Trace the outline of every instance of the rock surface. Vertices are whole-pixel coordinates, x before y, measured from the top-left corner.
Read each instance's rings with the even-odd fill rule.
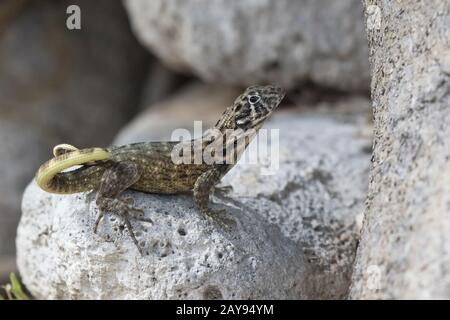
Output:
[[[239,1],[219,0],[124,0],[136,34],[147,47],[171,67],[178,70],[192,72],[208,82],[238,85],[250,85],[256,83],[277,83],[286,88],[293,87],[302,82],[311,81],[319,85],[346,90],[369,90],[369,72],[366,36],[364,32],[362,8],[360,0],[321,1],[307,0],[265,0],[261,1],[243,0]]]
[[[130,30],[125,11],[120,1],[101,0],[97,1],[30,1],[5,0],[0,3],[0,134],[0,214],[0,255],[13,255],[15,232],[19,218],[21,197],[25,187],[39,165],[51,156],[51,149],[56,143],[69,142],[77,145],[108,144],[120,126],[131,117],[139,95],[140,85],[136,85],[144,75],[148,54],[134,38]],[[82,8],[82,30],[69,31],[66,27],[66,9],[69,4],[79,4]]]
[[[232,226],[230,232],[223,231],[202,218],[196,211],[189,196],[165,197],[135,193],[131,194],[135,200],[135,204],[144,210],[154,223],[135,223],[135,230],[146,255],[141,257],[121,222],[114,217],[107,218],[101,225],[97,236],[92,231],[96,211],[85,195],[63,197],[44,194],[33,184],[28,188],[24,202],[24,212],[18,237],[18,264],[25,284],[37,298],[52,299],[215,299],[302,298],[301,286],[305,281],[305,264],[299,247],[285,240],[281,232],[266,222],[261,216],[250,211],[227,207]],[[43,204],[35,209],[36,200]],[[279,255],[284,259],[273,261]]]
[[[198,298],[250,299],[342,298],[346,295],[359,232],[359,222],[365,193],[369,156],[370,139],[362,134],[366,125],[363,115],[302,113],[290,111],[279,111],[265,128],[280,129],[279,150],[279,168],[274,175],[261,175],[261,165],[240,162],[223,180],[221,187],[232,187],[227,191],[216,191],[213,197],[213,207],[226,209],[226,214],[221,217],[231,228],[227,231],[205,219],[196,210],[190,196],[165,196],[126,192],[154,223],[132,221],[147,255],[141,257],[118,218],[110,215],[102,222],[98,236],[91,233],[97,210],[91,194],[55,195],[44,193],[33,182],[26,190],[23,201],[23,215],[18,231],[18,266],[26,286],[37,298],[102,298],[163,299]],[[160,119],[147,117],[149,131]],[[347,101],[356,105],[360,111],[367,101]],[[127,128],[129,140],[136,141],[132,128]],[[167,124],[178,123],[176,119],[168,118]],[[123,135],[119,140],[127,143],[127,136]],[[194,110],[190,119],[198,118]],[[209,96],[204,90],[202,94],[207,100]],[[173,104],[183,109],[182,103]],[[138,128],[138,136],[143,132]]]
[[[375,138],[364,226],[352,282],[351,299],[450,299],[450,88],[450,3],[446,1],[432,0],[424,2],[379,0],[375,1],[365,1],[369,42],[373,72],[372,92],[375,124]]]

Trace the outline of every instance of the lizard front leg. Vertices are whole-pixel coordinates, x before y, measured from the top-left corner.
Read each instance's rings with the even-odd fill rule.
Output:
[[[205,172],[198,177],[194,185],[193,192],[194,202],[201,212],[205,214],[217,222],[224,226],[224,223],[220,221],[217,221],[215,213],[221,213],[219,212],[215,212],[208,207],[210,190],[218,183],[219,183],[224,174],[227,172],[228,168],[224,166],[216,166],[211,169]]]
[[[110,212],[118,215],[122,217],[133,241],[142,255],[143,253],[138,243],[131,224],[129,220],[129,215],[131,211],[143,211],[133,207],[125,201],[121,200],[118,198],[121,193],[137,182],[141,174],[138,166],[136,163],[129,161],[115,163],[112,167],[105,171],[102,177],[100,185],[97,191],[96,199],[96,203],[100,211],[95,223],[94,232],[96,232],[100,221],[106,212]]]

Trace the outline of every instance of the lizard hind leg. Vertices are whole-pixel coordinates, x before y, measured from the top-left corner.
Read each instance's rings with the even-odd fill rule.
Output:
[[[124,221],[126,227],[134,243],[138,249],[141,255],[143,255],[142,249],[140,247],[129,219],[129,216],[131,212],[140,210],[127,203],[119,198],[120,194],[134,184],[139,179],[140,175],[138,165],[131,161],[117,162],[110,168],[104,172],[96,196],[96,203],[99,209],[99,214],[96,220],[94,228],[94,232],[96,232],[100,221],[106,212],[115,214],[121,217]]]

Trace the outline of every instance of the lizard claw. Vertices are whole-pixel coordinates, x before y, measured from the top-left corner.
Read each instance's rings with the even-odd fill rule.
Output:
[[[219,225],[224,229],[229,230],[231,229],[231,226],[226,223],[224,219],[220,217],[222,215],[226,213],[226,210],[224,209],[214,209],[216,210],[211,209],[207,208],[209,209],[203,210],[203,212],[210,221]]]
[[[154,223],[152,219],[151,218],[147,218],[138,216],[133,218],[137,219],[136,220],[152,224]]]
[[[228,193],[232,191],[233,191],[233,187],[229,185],[225,185],[227,186],[216,187],[218,186],[214,187],[214,191],[217,191],[219,193]]]
[[[145,213],[146,212],[142,209],[134,206],[135,202],[133,197],[125,197],[121,199],[122,201],[126,206],[126,211],[131,214],[132,214],[133,218],[140,221],[151,223],[153,224],[153,222],[150,218],[146,218],[144,217]]]
[[[140,221],[147,222],[153,224],[153,223],[152,219],[148,218],[145,218],[145,212],[143,209],[132,206],[128,206],[127,209],[128,213],[135,219]]]
[[[128,197],[123,197],[122,196],[121,201],[129,206],[134,206],[135,202],[134,198],[130,196],[126,196]]]
[[[95,222],[94,224],[94,228],[93,230],[94,234],[97,234],[98,228],[100,222],[104,216],[104,211],[102,211],[100,210],[97,217]]]
[[[129,212],[133,212],[143,214],[145,213],[143,209],[132,206],[128,206],[128,210]]]
[[[124,209],[129,212],[135,212],[139,213],[144,214],[144,210],[139,208],[135,207],[135,201],[133,197],[123,197],[121,200],[124,206]]]

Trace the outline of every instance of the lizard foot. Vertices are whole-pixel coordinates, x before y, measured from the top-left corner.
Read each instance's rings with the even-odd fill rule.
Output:
[[[130,197],[123,197],[121,200],[128,205],[128,213],[136,220],[153,224],[153,220],[149,218],[144,218],[145,213],[143,209],[135,207],[135,203],[134,198]]]
[[[202,210],[202,211],[208,219],[210,221],[217,224],[222,228],[228,231],[229,230],[231,229],[231,226],[225,222],[227,220],[220,216],[222,216],[227,213],[225,209],[215,209],[215,210],[208,208],[209,209]]]
[[[214,192],[221,193],[225,193],[225,194],[230,192],[233,191],[233,187],[229,185],[224,186],[218,187],[216,185],[214,188]]]
[[[143,212],[142,209],[136,208],[132,205],[129,204],[124,201],[116,199],[103,199],[99,204],[99,208],[100,210],[94,226],[94,233],[98,232],[97,231],[98,225],[101,220],[104,216],[105,212],[110,212],[119,216],[123,219],[126,227],[132,239],[138,250],[142,256],[144,255],[142,249],[139,244],[130,221],[129,218],[130,214],[134,212]]]
[[[99,212],[97,216],[96,221],[95,221],[93,230],[94,234],[97,234],[99,224],[102,219],[103,219],[105,212],[101,210],[99,210]]]
[[[126,226],[133,241],[138,250],[142,257],[144,254],[138,242],[131,224],[128,218],[129,215],[128,212],[122,212],[122,216],[124,220]]]

